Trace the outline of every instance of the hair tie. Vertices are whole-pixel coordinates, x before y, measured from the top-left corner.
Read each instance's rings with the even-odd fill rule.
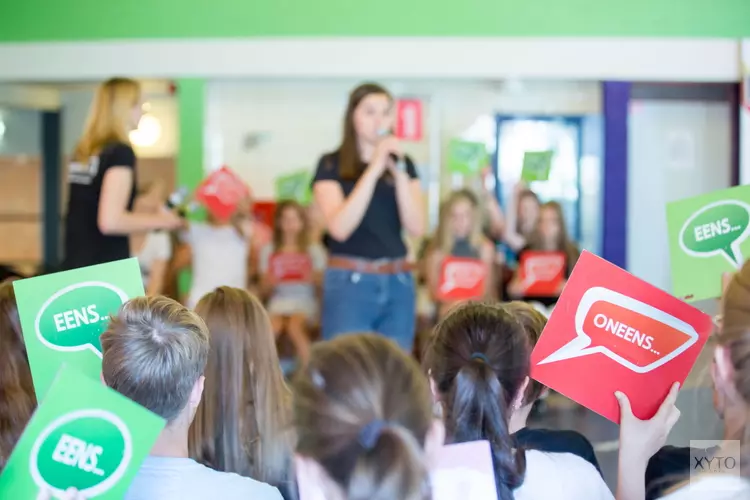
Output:
[[[475,352],[471,354],[470,359],[473,360],[477,359],[481,360],[486,364],[490,365],[488,358],[483,353],[479,352]]]
[[[385,428],[389,425],[386,421],[379,419],[375,419],[371,421],[360,430],[358,437],[359,444],[368,451],[373,449],[384,428]]]

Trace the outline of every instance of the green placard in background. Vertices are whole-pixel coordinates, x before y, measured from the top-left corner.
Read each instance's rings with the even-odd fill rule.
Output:
[[[164,420],[102,384],[83,375],[73,368],[65,365],[55,378],[45,398],[36,411],[18,442],[0,477],[0,499],[35,499],[43,488],[55,499],[70,487],[77,488],[85,499],[122,499],[143,460],[147,456],[165,424]]]
[[[677,297],[692,301],[718,297],[721,295],[721,277],[723,273],[737,271],[750,255],[750,186],[740,186],[667,204],[667,219],[669,239],[671,271],[673,286],[672,293]]]
[[[275,193],[277,201],[293,200],[303,205],[309,204],[312,198],[311,185],[312,176],[308,170],[304,170],[277,177],[275,181]]]
[[[521,177],[524,182],[548,181],[554,153],[551,149],[546,151],[526,151],[524,154]]]
[[[489,161],[485,143],[465,141],[458,139],[452,139],[449,145],[448,166],[449,172],[465,175],[471,175],[476,174],[486,167]]]
[[[13,283],[21,325],[25,341],[37,398],[41,399],[63,363],[70,365],[88,377],[98,380],[101,372],[101,349],[99,337],[106,327],[111,314],[115,314],[123,303],[133,297],[145,295],[139,266],[136,257],[119,261],[17,281]]]

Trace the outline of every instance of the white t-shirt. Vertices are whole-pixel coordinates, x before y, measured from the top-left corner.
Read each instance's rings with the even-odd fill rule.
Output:
[[[125,500],[202,500],[206,499],[235,500],[283,500],[277,488],[236,474],[215,471],[187,458],[147,457],[144,461],[125,495]]]
[[[579,456],[568,453],[550,453],[533,450],[527,450],[525,454],[526,458],[526,472],[523,484],[514,491],[514,500],[614,500],[614,496],[607,486],[599,473],[593,465]]]
[[[700,478],[693,479],[690,483],[663,497],[662,500],[743,500],[750,499],[750,481],[744,480],[738,477],[727,475],[711,474],[707,474]]]
[[[154,262],[159,261],[167,261],[171,256],[172,251],[171,244],[168,233],[160,231],[155,232],[149,232],[145,237],[144,243],[140,251],[137,256],[144,284],[144,286],[147,286],[151,271]]]
[[[241,236],[233,226],[214,226],[202,223],[191,223],[185,239],[191,247],[192,257],[192,285],[188,300],[188,306],[193,309],[202,296],[221,286],[227,286],[245,289],[247,285],[247,264],[249,248],[249,238]]]

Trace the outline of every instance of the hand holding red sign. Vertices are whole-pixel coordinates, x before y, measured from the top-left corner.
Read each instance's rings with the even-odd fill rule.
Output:
[[[545,297],[556,296],[559,292],[565,276],[566,257],[563,252],[526,251],[521,254],[519,266],[520,278],[524,297]]]
[[[486,264],[482,261],[477,259],[454,257],[446,257],[442,263],[437,296],[440,301],[446,302],[477,299],[484,296],[488,270]]]
[[[308,282],[312,280],[312,260],[309,254],[305,253],[280,252],[272,255],[270,259],[269,270],[277,282]]]
[[[532,377],[611,420],[619,422],[619,409],[613,393],[620,391],[630,398],[634,414],[639,418],[651,418],[674,382],[684,381],[713,328],[711,318],[688,304],[636,278],[625,271],[585,251],[578,262],[532,355]]]
[[[196,194],[196,199],[207,207],[210,213],[219,220],[224,221],[229,219],[237,209],[238,205],[245,199],[249,198],[250,194],[249,189],[243,180],[226,166],[213,172],[204,180],[198,188]]]

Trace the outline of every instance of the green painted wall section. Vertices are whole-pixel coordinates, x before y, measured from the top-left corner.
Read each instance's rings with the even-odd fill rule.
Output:
[[[351,0],[143,0],[110,1],[104,0],[0,0],[0,41],[81,40],[155,38],[289,36],[679,36],[738,37],[750,35],[750,0],[465,0],[461,1],[433,0],[381,0],[374,2]]]

